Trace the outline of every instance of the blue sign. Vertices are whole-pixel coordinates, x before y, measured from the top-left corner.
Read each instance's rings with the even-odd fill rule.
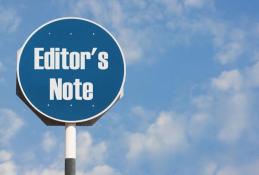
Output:
[[[39,113],[53,120],[61,122],[71,123],[84,122],[99,117],[103,114],[120,98],[125,80],[126,70],[125,63],[122,51],[119,45],[115,39],[106,29],[92,21],[80,18],[69,17],[54,20],[47,23],[35,30],[27,39],[19,52],[17,66],[17,79],[22,93],[29,104]]]

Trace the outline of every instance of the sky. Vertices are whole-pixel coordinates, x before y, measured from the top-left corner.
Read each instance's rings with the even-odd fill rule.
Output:
[[[258,136],[259,110],[259,41],[259,1],[253,0],[248,1],[236,0],[136,0],[127,1],[111,0],[52,0],[40,1],[24,0],[16,1],[12,0],[6,1],[0,0],[0,128],[0,174],[13,175],[59,175],[64,174],[64,127],[50,127],[43,124],[15,94],[16,78],[16,53],[26,39],[36,28],[50,20],[61,17],[70,16],[81,17],[95,21],[105,27],[113,34],[120,44],[124,53],[127,64],[127,75],[124,96],[111,110],[92,127],[77,127],[77,175],[84,175],[235,175],[259,175],[259,140]]]

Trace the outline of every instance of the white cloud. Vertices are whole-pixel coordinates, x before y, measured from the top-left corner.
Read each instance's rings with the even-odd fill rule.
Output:
[[[245,32],[241,30],[234,30],[228,33],[229,36],[230,34],[229,40],[224,42],[223,45],[222,44],[219,48],[218,54],[217,52],[216,57],[218,59],[221,64],[225,64],[233,62],[239,58],[241,56],[245,49]]]
[[[43,170],[32,170],[25,172],[25,175],[64,175],[64,170],[60,170],[49,168],[47,168]]]
[[[84,168],[89,167],[103,163],[105,159],[107,152],[107,146],[105,142],[95,143],[94,142],[91,136],[88,132],[80,132],[78,135],[77,140],[80,140],[80,143],[79,141],[77,147],[78,163],[79,167]]]
[[[258,175],[259,173],[259,162],[258,160],[249,164],[245,164],[233,166],[229,165],[225,166],[219,170],[216,174],[217,175],[247,175],[245,174],[250,175]]]
[[[227,64],[232,63],[238,60],[244,53],[252,51],[253,50],[246,46],[248,42],[246,41],[249,39],[251,43],[251,41],[249,38],[249,33],[247,33],[247,29],[233,25],[229,24],[227,21],[210,18],[205,17],[201,17],[197,19],[188,23],[188,18],[187,20],[187,24],[183,26],[186,28],[185,31],[192,31],[191,35],[203,34],[201,35],[208,34],[209,34],[213,42],[214,47],[216,52],[215,55],[216,60],[223,65]]]
[[[251,29],[249,29],[231,24],[224,20],[216,19],[210,17],[202,16],[202,15],[197,18],[191,19],[187,16],[183,16],[167,21],[167,26],[171,29],[176,33],[176,37],[180,37],[182,39],[179,41],[185,41],[185,43],[190,44],[190,40],[198,36],[205,36],[211,40],[213,45],[212,45],[215,51],[215,55],[214,57],[220,64],[224,65],[233,63],[240,59],[244,54],[254,52],[255,47],[254,47],[257,40],[255,39],[253,29],[255,25],[251,23]]]
[[[252,52],[254,47],[251,43],[253,43],[257,41],[254,36],[258,31],[258,25],[251,24],[250,30],[234,23],[229,23],[227,20],[214,18],[209,15],[205,15],[201,12],[214,9],[214,0],[156,0],[150,4],[148,1],[135,1],[127,2],[115,0],[113,1],[106,1],[102,0],[98,1],[92,0],[74,0],[72,1],[63,1],[63,3],[69,6],[69,11],[78,16],[86,16],[87,18],[91,18],[108,28],[116,37],[122,46],[126,59],[129,64],[138,62],[145,59],[145,62],[152,62],[152,58],[148,57],[151,61],[146,59],[146,55],[151,49],[152,51],[157,44],[152,41],[160,39],[158,33],[162,32],[157,24],[163,23],[173,31],[165,32],[165,36],[171,37],[170,45],[164,45],[164,47],[171,47],[176,42],[180,42],[184,44],[191,44],[190,39],[199,35],[205,35],[211,38],[215,52],[215,59],[223,65],[232,63],[240,59],[243,54]],[[194,10],[199,9],[191,14],[195,17],[190,17],[190,10]],[[174,33],[173,37],[168,33]],[[154,27],[149,26],[157,26],[158,30]]]
[[[23,120],[13,111],[9,109],[5,108],[0,108],[0,135],[1,139],[0,143],[4,144],[9,142],[12,137],[16,134],[23,125]]]
[[[207,163],[203,170],[201,171],[203,171],[202,174],[203,175],[215,175],[215,173],[217,169],[218,166],[217,165],[215,162],[210,162],[208,163]]]
[[[217,89],[221,91],[229,91],[236,90],[234,91],[240,90],[242,84],[242,80],[240,72],[237,70],[232,70],[230,71],[225,71],[221,73],[219,77],[213,79],[212,82],[212,86]]]
[[[218,20],[210,18],[201,18],[195,23],[200,23],[200,28],[196,31],[200,32],[207,33],[211,34],[212,39],[216,52],[215,57],[217,61],[223,65],[224,65],[235,62],[236,61],[245,53],[252,51],[253,50],[248,47],[247,48],[248,40],[247,42],[248,38],[250,41],[248,42],[254,42],[254,39],[253,41],[249,38],[250,34],[246,31],[248,30],[241,27],[229,24],[227,21],[222,20]]]
[[[3,70],[4,72],[4,66],[2,62],[0,60],[0,74]]]
[[[245,83],[247,77],[243,75],[244,73],[237,70],[232,70],[228,71],[223,71],[218,77],[213,79],[211,83],[213,88],[220,92],[214,94],[214,98],[216,99],[212,105],[211,111],[213,111],[214,115],[218,116],[218,126],[219,124],[218,139],[221,141],[228,142],[232,142],[238,140],[242,135],[249,125],[249,120],[251,113],[250,107],[252,102],[250,96],[249,92],[247,90]],[[223,93],[225,92],[230,92],[227,94]]]
[[[131,111],[130,116],[134,117],[134,120],[138,120],[137,121],[142,123],[142,126],[146,126],[146,124],[149,124],[152,119],[156,116],[156,112],[151,110],[149,110],[141,106],[135,106],[133,107],[132,107]]]
[[[250,67],[248,67],[244,74],[245,74],[246,80],[247,85],[253,88],[254,87],[259,87],[259,62],[258,60],[255,64]]]
[[[55,148],[57,144],[56,140],[58,139],[52,134],[53,133],[48,132],[44,133],[42,142],[43,150],[48,153],[52,151],[53,149],[54,148]]]
[[[224,97],[219,103],[222,103],[218,109],[219,110],[218,115],[221,115],[221,123],[218,124],[221,126],[218,135],[219,140],[227,142],[230,142],[238,140],[242,135],[245,130],[249,127],[248,123],[249,123],[250,112],[249,107],[249,101],[250,103],[249,97],[245,94],[240,93],[236,93],[236,94],[229,96]]]
[[[17,175],[17,169],[15,164],[11,161],[5,161],[7,162],[0,163],[0,174],[5,175]]]
[[[187,146],[186,130],[185,125],[179,116],[173,113],[168,113],[162,112],[158,117],[155,123],[151,124],[148,128],[144,133],[134,133],[130,134],[128,139],[129,149],[127,156],[130,159],[139,157],[143,153],[157,154],[158,153],[165,153],[169,152],[174,153],[181,150]]]
[[[8,151],[4,150],[0,150],[0,174],[7,175],[17,175],[17,167],[15,163],[11,160],[12,158],[12,153]]]
[[[192,100],[192,105],[193,103],[194,107],[200,110],[204,110],[210,108],[212,103],[214,99],[213,96],[207,95],[202,95],[200,96],[194,97]]]
[[[125,55],[127,62],[128,63],[130,64],[139,61],[143,56],[143,49],[141,45],[144,41],[144,37],[141,37],[145,34],[141,35],[136,31],[128,29],[121,29],[118,33],[118,39],[122,46],[123,51]]]
[[[158,37],[158,33],[161,31],[153,30],[150,26],[156,25],[162,21],[166,20],[164,23],[180,21],[184,18],[188,16],[188,11],[191,9],[210,7],[214,0],[156,0],[151,3],[147,1],[135,1],[127,2],[115,0],[111,1],[99,0],[101,1],[89,0],[74,0],[72,1],[64,1],[63,0],[63,5],[70,7],[68,9],[73,15],[80,16],[84,16],[92,19],[106,27],[114,34],[121,45],[124,52],[127,63],[132,64],[144,59],[147,63],[151,62],[144,53],[148,52],[157,43],[153,43],[153,38]],[[62,3],[58,0],[58,4]],[[191,32],[187,29],[187,33]],[[190,19],[186,22],[189,23]],[[196,22],[192,23],[196,25]],[[192,31],[193,26],[191,28]]]
[[[253,110],[251,107],[254,102],[252,97],[254,92],[251,87],[256,87],[258,82],[257,75],[257,62],[254,65],[247,68],[243,71],[236,70],[224,71],[218,77],[213,79],[211,83],[213,90],[215,89],[219,92],[212,91],[215,100],[211,106],[213,106],[209,111],[214,111],[214,115],[218,116],[218,122],[219,128],[218,137],[220,141],[228,142],[232,142],[238,140],[249,128],[251,117],[253,114]],[[229,93],[223,93],[227,91]]]
[[[183,13],[184,7],[182,2],[178,0],[160,0],[159,2],[158,0],[158,5],[162,5],[165,9],[168,14],[175,14],[179,15]]]
[[[141,38],[142,35],[138,33],[133,29],[129,27],[126,27],[126,22],[129,17],[125,10],[120,1],[103,1],[99,2],[94,0],[84,1],[86,0],[78,0],[70,7],[73,13],[80,16],[85,15],[92,15],[95,20],[99,23],[107,27],[109,26],[113,29],[111,33],[115,34],[118,41],[121,45],[124,52],[127,63],[132,63],[138,61],[142,55],[142,51],[140,43],[142,43]]]
[[[238,140],[244,136],[246,131],[250,130],[250,122],[253,111],[251,107],[254,102],[250,95],[253,94],[251,87],[249,89],[248,78],[247,73],[249,69],[246,71],[242,71],[235,69],[234,70],[222,71],[219,76],[212,79],[211,84],[211,88],[209,88],[207,92],[193,99],[194,111],[189,123],[188,128],[189,133],[191,137],[197,137],[201,136],[206,135],[206,130],[213,128],[217,139],[223,143],[232,143]]]
[[[211,1],[203,0],[184,0],[184,4],[187,6],[200,8],[201,7],[205,5]]]
[[[159,0],[157,5],[161,5],[165,8],[167,13],[163,15],[169,14],[170,15],[175,14],[181,16],[186,15],[187,11],[189,10],[205,8],[209,8],[213,7],[213,4],[214,0]]]
[[[148,111],[141,106],[134,106],[131,110],[131,111],[133,114],[134,115],[139,116],[137,117],[145,118],[147,115]]]
[[[86,173],[86,175],[119,175],[119,173],[114,170],[114,169],[107,165],[101,165],[94,167],[91,171]]]
[[[240,175],[239,171],[238,170],[231,167],[225,167],[224,169],[220,170],[220,172],[216,174],[221,175]]]
[[[85,171],[87,172],[80,170],[82,169],[77,170],[76,174],[79,175],[120,175],[120,173],[115,170],[111,167],[105,164],[101,164],[103,165],[98,165],[93,167],[90,171]],[[40,169],[28,170],[24,172],[24,175],[64,175],[64,170],[56,168],[50,167],[48,167],[44,169]],[[12,175],[11,173],[10,175]]]
[[[3,34],[7,33],[11,33],[17,30],[18,27],[21,21],[21,19],[18,15],[16,11],[14,9],[6,7],[0,5],[0,33],[4,33]]]
[[[0,150],[0,162],[7,161],[11,159],[12,157],[12,153],[9,152],[5,150]]]
[[[251,76],[257,78],[257,63],[249,67],[245,71],[235,69],[227,71],[223,71],[219,76],[212,79],[211,84],[206,93],[196,97],[192,100],[193,108],[183,113],[185,121],[182,117],[169,112],[169,113],[162,112],[154,123],[149,124],[146,130],[139,132],[129,134],[128,139],[128,144],[129,148],[127,156],[130,159],[141,157],[141,155],[170,153],[170,154],[180,150],[189,145],[187,138],[192,140],[201,139],[209,137],[222,144],[234,143],[242,138],[246,132],[250,130],[251,123],[251,118],[253,114],[253,109],[250,109],[254,102],[252,97],[253,91],[250,87],[249,83],[246,83]],[[140,107],[133,108],[133,114],[143,117],[147,114],[146,110]]]
[[[258,21],[255,28],[255,32],[254,30],[255,34],[255,35],[258,39],[259,37],[259,22]]]
[[[192,138],[196,138],[196,139],[204,134],[206,127],[208,124],[211,116],[209,115],[212,115],[205,112],[197,112],[192,115],[190,121],[189,119],[188,128],[188,135]]]
[[[5,70],[5,68],[2,62],[0,60],[0,82],[4,80],[3,73]]]
[[[77,173],[79,175],[94,175],[98,174],[109,175],[116,175],[120,174],[111,167],[105,164],[105,160],[107,152],[107,144],[104,142],[97,142],[96,144],[89,132],[81,131],[79,131],[77,137]],[[60,163],[63,159],[63,155],[57,155],[57,156],[52,163],[47,166],[43,167],[41,167],[41,166],[37,168],[33,167],[32,169],[28,168],[24,171],[24,175],[59,175],[64,174],[63,165],[64,164]],[[50,137],[51,139],[50,140],[54,139],[54,137],[51,133],[47,132],[44,134],[44,138],[48,140]],[[49,144],[53,145],[47,141],[46,146],[47,151],[49,148]],[[64,144],[62,142],[61,145],[57,145],[57,143],[54,144],[58,146],[59,147]]]

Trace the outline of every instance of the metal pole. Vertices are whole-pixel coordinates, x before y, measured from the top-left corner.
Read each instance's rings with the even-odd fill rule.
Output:
[[[76,124],[66,123],[65,128],[65,175],[76,175]]]

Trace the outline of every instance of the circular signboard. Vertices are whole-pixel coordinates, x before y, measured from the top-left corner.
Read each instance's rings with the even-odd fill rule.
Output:
[[[75,123],[88,121],[99,117],[107,111],[120,97],[125,80],[126,72],[126,67],[122,51],[119,45],[113,36],[102,26],[92,21],[80,18],[70,17],[53,20],[43,25],[34,31],[28,38],[23,45],[18,55],[17,68],[17,77],[18,85],[25,100],[32,108],[42,115],[52,120],[67,123]]]

